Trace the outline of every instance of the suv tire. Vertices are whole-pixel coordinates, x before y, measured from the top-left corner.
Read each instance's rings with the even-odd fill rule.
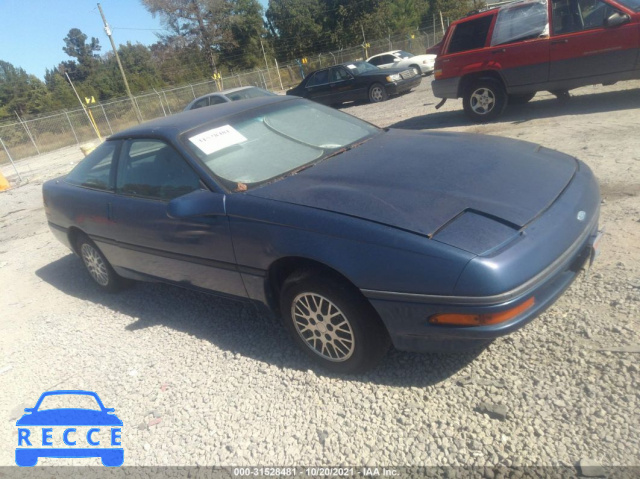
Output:
[[[507,95],[502,84],[498,81],[491,79],[481,79],[473,82],[465,92],[463,99],[463,105],[465,112],[469,118],[476,122],[482,123],[491,121],[500,115],[504,110],[507,104]]]

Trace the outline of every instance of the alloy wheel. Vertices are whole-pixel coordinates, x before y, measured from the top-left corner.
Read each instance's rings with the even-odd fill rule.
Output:
[[[107,267],[100,254],[93,246],[87,243],[83,243],[81,249],[81,253],[83,261],[92,278],[101,286],[106,286],[109,282],[109,274]]]
[[[314,293],[301,293],[295,297],[291,307],[291,315],[294,320],[295,327],[297,332],[307,346],[315,353],[324,359],[334,362],[340,362],[345,361],[351,357],[355,349],[355,336],[350,323],[346,316],[333,302],[321,295]]]
[[[485,115],[491,112],[495,106],[496,100],[495,94],[492,90],[488,88],[483,87],[479,88],[472,93],[470,100],[470,105],[475,114],[481,115]]]

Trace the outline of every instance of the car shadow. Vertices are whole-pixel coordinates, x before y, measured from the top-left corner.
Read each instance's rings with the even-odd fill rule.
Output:
[[[297,348],[278,319],[250,302],[238,301],[159,283],[135,282],[132,287],[117,294],[103,293],[91,280],[81,262],[75,255],[69,254],[37,270],[35,275],[67,295],[102,305],[111,310],[137,319],[124,328],[131,333],[141,329],[161,325],[203,339],[226,351],[271,364],[278,367],[304,371],[311,369],[318,375],[351,381],[403,387],[424,387],[438,383],[457,373],[482,353],[482,349],[458,354],[417,354],[391,350],[379,365],[371,371],[361,375],[339,375],[328,372],[317,366]]]
[[[573,115],[588,114],[635,109],[640,102],[640,89],[629,89],[617,91],[592,93],[573,96],[567,101],[562,101],[548,94],[543,98],[534,100],[526,104],[508,106],[503,114],[494,123],[504,123],[521,124],[532,120]],[[432,107],[428,114],[411,118],[389,125],[390,128],[420,130],[477,125],[465,116],[460,100],[448,100],[460,103],[460,110],[439,112]]]

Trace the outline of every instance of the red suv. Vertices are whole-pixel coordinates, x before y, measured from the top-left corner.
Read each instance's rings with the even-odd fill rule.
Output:
[[[463,97],[464,112],[475,121],[483,122],[493,119],[502,113],[507,104],[527,103],[538,91],[549,91],[561,98],[568,97],[568,90],[591,84],[611,84],[620,81],[640,78],[640,0],[549,0],[523,0],[468,16],[451,24],[442,42],[440,52],[436,60],[432,88],[435,96],[443,99]]]

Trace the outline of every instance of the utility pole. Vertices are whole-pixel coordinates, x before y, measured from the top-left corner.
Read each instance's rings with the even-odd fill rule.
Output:
[[[95,132],[100,140],[102,139],[97,128],[97,127],[90,116],[89,113],[84,104],[80,98],[78,93],[69,76],[67,72],[66,71],[64,72],[80,104]]]
[[[122,76],[127,93],[131,101],[137,119],[140,124],[142,122],[142,118],[140,113],[135,102],[131,92],[126,77],[125,72],[122,65],[113,39],[111,34],[111,30],[106,20],[105,16],[101,7],[100,2],[97,5],[101,15],[104,24],[104,28],[107,35],[109,39],[118,65]]]
[[[360,24],[363,37],[363,42],[364,56],[364,60],[366,60],[367,59],[369,55],[368,50],[368,44],[367,44],[364,30],[363,25],[361,22]]]

